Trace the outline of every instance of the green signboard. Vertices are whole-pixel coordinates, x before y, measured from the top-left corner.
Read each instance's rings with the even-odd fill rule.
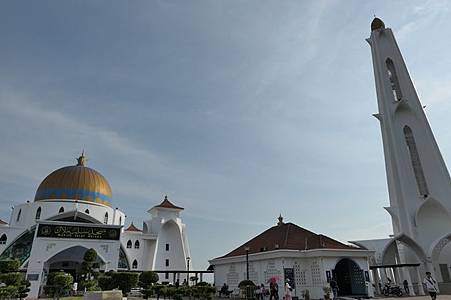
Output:
[[[120,236],[120,228],[100,227],[93,227],[74,225],[68,225],[46,224],[39,224],[38,228],[37,237],[57,238],[78,239],[105,240],[119,240]]]

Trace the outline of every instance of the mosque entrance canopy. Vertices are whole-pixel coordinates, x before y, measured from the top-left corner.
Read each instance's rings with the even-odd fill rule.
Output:
[[[38,238],[53,238],[76,239],[101,240],[120,240],[120,227],[107,226],[103,226],[91,224],[87,225],[62,222],[55,223],[53,222],[47,222],[38,224],[37,235]]]

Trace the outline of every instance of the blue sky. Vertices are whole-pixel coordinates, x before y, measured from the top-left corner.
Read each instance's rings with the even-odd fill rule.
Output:
[[[41,180],[53,170],[71,164],[84,148],[89,159],[88,165],[99,171],[108,179],[113,190],[113,204],[126,212],[128,221],[139,225],[147,216],[146,210],[160,202],[166,193],[175,204],[185,207],[183,218],[188,227],[194,268],[207,268],[207,260],[224,254],[274,224],[280,212],[286,220],[343,241],[386,237],[391,231],[389,215],[381,208],[388,205],[388,200],[379,123],[370,115],[377,112],[370,48],[364,39],[370,35],[370,23],[375,13],[393,30],[446,161],[451,158],[451,132],[447,130],[451,112],[450,1],[244,1],[4,1],[0,3],[0,192],[0,218],[8,220],[11,206],[32,199]]]

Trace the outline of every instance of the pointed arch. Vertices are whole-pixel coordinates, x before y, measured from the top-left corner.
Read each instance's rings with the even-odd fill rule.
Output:
[[[38,207],[38,208],[35,215],[35,220],[39,220],[41,215],[41,209],[42,211],[41,207]]]
[[[136,240],[134,246],[135,249],[139,249],[140,248],[140,244],[138,240]]]
[[[397,74],[395,66],[393,61],[391,58],[387,58],[386,61],[386,68],[388,77],[392,91],[393,95],[395,101],[399,101],[402,100],[402,94]]]
[[[138,267],[138,263],[136,259],[134,259],[132,265],[132,269],[137,269]]]
[[[64,213],[64,207],[62,206],[60,207],[58,212],[60,213]]]
[[[382,252],[381,259],[383,261],[386,254],[391,246],[398,241],[404,244],[416,254],[418,258],[421,262],[425,262],[427,258],[426,254],[422,247],[411,238],[405,234],[400,234],[394,237],[393,237],[391,241],[387,243]]]
[[[126,248],[130,248],[128,249],[132,248],[132,241],[130,240],[128,240],[126,247]]]
[[[431,244],[430,248],[429,248],[427,253],[428,257],[430,257],[432,261],[438,261],[441,252],[446,245],[450,242],[451,242],[451,232],[450,232],[433,241]]]
[[[0,240],[0,244],[6,244],[7,242],[7,236],[5,233],[1,235]]]

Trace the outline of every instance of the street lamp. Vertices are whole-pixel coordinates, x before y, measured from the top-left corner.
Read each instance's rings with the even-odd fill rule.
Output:
[[[245,247],[246,255],[246,280],[249,280],[249,252],[250,248],[249,247]]]
[[[189,275],[190,261],[190,257],[186,257],[187,263],[187,284],[189,287],[189,278],[190,280]]]

